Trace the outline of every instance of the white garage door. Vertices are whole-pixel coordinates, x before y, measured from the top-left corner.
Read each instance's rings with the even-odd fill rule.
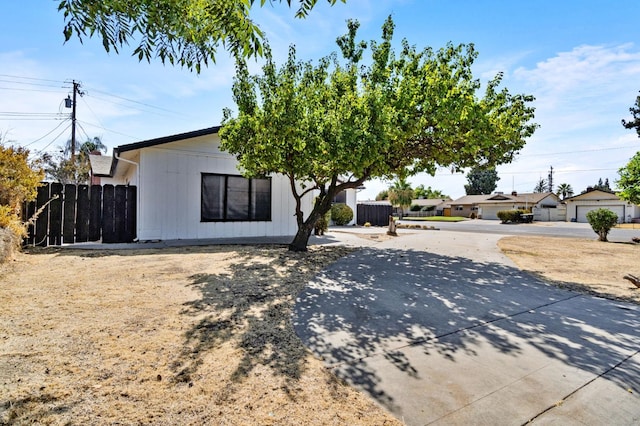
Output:
[[[610,210],[614,212],[618,217],[618,222],[623,221],[624,215],[624,206],[616,205],[601,205],[599,206],[577,206],[577,222],[587,223],[588,221],[586,216],[588,212],[592,210],[596,210],[600,208],[605,208]]]

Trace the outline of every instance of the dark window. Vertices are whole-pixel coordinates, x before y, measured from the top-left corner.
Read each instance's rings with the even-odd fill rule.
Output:
[[[201,221],[205,222],[214,221],[271,221],[271,179],[248,179],[240,176],[213,174],[206,174],[202,173]]]
[[[332,202],[335,203],[347,204],[346,203],[346,191],[341,191],[335,196]]]

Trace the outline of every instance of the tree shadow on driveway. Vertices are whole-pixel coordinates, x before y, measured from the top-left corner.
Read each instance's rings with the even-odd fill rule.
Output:
[[[637,306],[587,296],[551,286],[522,271],[496,263],[476,263],[467,258],[442,256],[425,252],[400,250],[379,250],[371,248],[354,253],[340,260],[314,279],[298,297],[294,314],[294,328],[305,344],[346,379],[369,394],[392,412],[399,413],[398,400],[381,385],[383,377],[366,359],[382,356],[400,377],[419,379],[421,367],[408,357],[406,348],[419,348],[425,355],[434,354],[454,364],[464,357],[476,357],[478,349],[488,344],[494,352],[517,360],[535,349],[544,356],[596,375],[604,374],[636,353],[640,347],[640,310]],[[640,370],[637,363],[630,363],[625,374],[610,374],[605,377],[625,388],[640,392]]]

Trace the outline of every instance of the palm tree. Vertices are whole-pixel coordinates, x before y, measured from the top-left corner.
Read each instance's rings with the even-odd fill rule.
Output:
[[[574,193],[572,188],[571,185],[566,183],[563,183],[558,185],[556,193],[557,195],[562,197],[563,200],[568,197],[571,197]]]
[[[410,185],[406,180],[406,178],[397,178],[389,189],[388,194],[388,198],[392,205],[400,207],[400,217],[402,217],[405,208],[409,207],[414,197],[414,192]]]

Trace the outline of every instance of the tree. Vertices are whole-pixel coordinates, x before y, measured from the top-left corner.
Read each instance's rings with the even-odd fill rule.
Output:
[[[376,195],[375,199],[376,201],[380,201],[387,200],[389,196],[389,191],[387,190],[382,190]]]
[[[61,155],[57,155],[53,156],[47,153],[42,156],[42,161],[47,177],[58,182],[65,184],[84,184],[88,183],[91,169],[89,155],[94,152],[99,151],[106,152],[107,148],[97,136],[84,142],[79,149],[78,155],[72,156],[71,149],[71,141],[69,140],[61,151]]]
[[[439,164],[459,170],[479,163],[493,165],[511,161],[537,127],[532,121],[534,114],[531,96],[510,94],[507,89],[498,90],[502,75],[498,75],[486,85],[484,96],[479,99],[476,93],[482,84],[472,77],[471,66],[477,55],[472,45],[448,46],[437,51],[430,48],[419,51],[405,40],[398,55],[391,49],[394,24],[389,16],[383,27],[382,42],[356,42],[358,22],[348,21],[348,33],[336,40],[345,59],[342,63],[335,53],[320,60],[318,64],[297,62],[293,45],[286,63],[278,70],[267,46],[262,75],[250,76],[243,60],[238,61],[233,96],[238,109],[237,118],[226,108],[220,135],[222,148],[235,155],[244,174],[249,177],[279,173],[287,177],[296,203],[295,216],[299,230],[288,248],[292,250],[305,250],[314,224],[330,207],[333,196],[343,190],[357,187],[370,178],[391,179],[424,171],[434,174]],[[319,192],[318,201],[307,215],[302,209],[303,196]],[[369,66],[361,64],[365,49],[370,50],[372,59]]]
[[[112,49],[116,52],[133,42],[138,44],[132,54],[140,60],[158,58],[164,63],[179,64],[197,72],[210,61],[214,63],[217,52],[220,47],[228,50],[237,56],[256,56],[262,54],[264,34],[250,18],[250,10],[256,0],[59,0],[58,10],[63,12],[65,20],[64,33],[65,41],[70,40],[75,34],[79,40],[99,36],[107,53]],[[286,0],[288,5],[298,4],[297,18],[304,18],[319,0]],[[332,6],[338,0],[327,0]],[[261,7],[267,0],[260,0]]]
[[[465,191],[467,195],[472,195],[491,194],[496,189],[499,178],[497,172],[494,167],[476,166],[471,169],[467,175],[468,184],[465,185]]]
[[[547,182],[545,179],[541,178],[540,178],[533,190],[534,193],[543,193],[547,191]]]
[[[429,199],[442,199],[449,198],[449,196],[444,194],[441,190],[435,190],[430,187],[425,188],[423,184],[419,184],[414,190],[414,195],[416,198]]]
[[[592,187],[593,189],[598,190],[609,192],[613,192],[612,191],[609,184],[608,178],[605,178],[604,183],[602,179],[603,178],[599,178],[598,183]]]
[[[574,193],[572,188],[570,184],[566,183],[563,183],[558,185],[556,193],[560,198],[561,196],[563,200],[568,197],[571,197]]]
[[[622,190],[616,194],[623,199],[633,204],[640,204],[640,152],[637,152],[624,167],[620,168],[618,172],[620,177],[615,184]]]
[[[407,179],[403,177],[395,180],[391,187],[389,189],[389,200],[393,206],[398,206],[401,210],[400,216],[402,217],[402,212],[411,205],[412,201],[414,197],[414,192],[409,183],[405,180]]]
[[[629,108],[629,109],[634,119],[630,121],[622,120],[622,124],[625,128],[630,129],[635,129],[640,138],[640,96],[637,96],[636,100],[635,105]]]
[[[616,224],[618,220],[618,216],[611,210],[603,208],[589,211],[586,215],[589,223],[594,231],[599,237],[599,241],[606,242],[608,233]]]
[[[21,207],[23,202],[35,199],[37,192],[37,188],[44,177],[44,175],[37,162],[29,161],[29,151],[21,147],[5,146],[0,136],[0,227],[10,229],[17,241],[25,235],[26,229],[20,218]]]

